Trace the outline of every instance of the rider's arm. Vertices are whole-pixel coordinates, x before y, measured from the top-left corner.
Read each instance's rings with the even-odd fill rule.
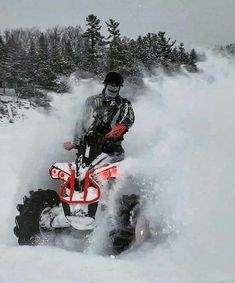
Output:
[[[73,144],[77,145],[79,144],[81,140],[81,135],[82,137],[81,133],[82,133],[81,129],[82,129],[81,125],[81,121],[79,119],[76,123],[74,131],[73,140]]]
[[[116,122],[116,126],[112,128],[110,132],[105,135],[106,140],[110,139],[117,140],[123,136],[133,124],[135,119],[134,112],[131,103],[127,100],[125,100],[124,103],[121,104],[120,108],[120,112],[119,117],[118,117]]]
[[[93,97],[89,97],[86,101],[83,110],[82,118],[78,119],[75,126],[73,138],[73,145],[74,143],[77,147],[80,144],[83,139],[84,134],[87,130],[87,127],[91,118],[93,110]]]
[[[78,149],[83,140],[83,137],[87,130],[87,126],[92,116],[93,108],[93,97],[88,97],[83,108],[83,113],[81,118],[77,120],[74,131],[73,137],[73,141],[68,141],[63,144],[64,149],[69,150],[74,149]]]
[[[127,127],[127,130],[132,126],[135,120],[134,112],[131,103],[126,98],[123,103],[121,105],[120,109],[120,113],[116,123],[116,125],[123,125]]]

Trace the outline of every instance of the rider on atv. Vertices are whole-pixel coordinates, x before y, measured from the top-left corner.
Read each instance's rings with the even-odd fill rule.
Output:
[[[56,237],[65,233],[72,236],[74,234],[79,239],[93,231],[103,217],[109,204],[103,193],[103,188],[111,188],[117,177],[119,163],[124,157],[124,151],[121,145],[124,135],[134,122],[134,113],[130,102],[118,94],[123,83],[123,79],[121,75],[115,72],[109,72],[104,81],[105,86],[101,94],[89,97],[86,102],[82,121],[77,123],[73,142],[65,142],[63,147],[67,150],[78,149],[77,160],[73,162],[54,163],[49,171],[52,178],[63,181],[58,193],[53,190],[44,190],[30,191],[30,196],[23,199],[23,204],[16,205],[19,212],[15,219],[16,224],[14,231],[20,245],[35,245],[53,242]],[[117,212],[114,220],[110,226],[109,236],[113,254],[119,254],[130,247],[134,243],[140,244],[149,237],[149,228],[147,219],[141,213],[141,205],[139,195],[135,192],[130,195],[126,189],[131,189],[134,184],[130,183],[127,188],[122,191],[126,194],[121,196],[117,204]]]
[[[98,144],[100,145],[103,152],[108,154],[114,162],[119,161],[124,159],[124,150],[121,144],[123,140],[123,136],[133,124],[135,119],[132,105],[128,99],[121,97],[119,93],[124,81],[122,76],[116,72],[109,72],[106,76],[104,82],[105,86],[101,94],[90,96],[86,101],[82,121],[78,121],[76,125],[73,142],[68,141],[64,143],[64,147],[66,150],[77,149],[79,150],[83,143],[84,135],[88,136],[93,145]]]

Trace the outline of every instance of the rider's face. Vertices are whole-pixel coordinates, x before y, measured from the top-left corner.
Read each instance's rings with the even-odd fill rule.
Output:
[[[107,84],[106,92],[109,97],[116,97],[118,95],[120,88],[120,86],[118,84],[114,83],[111,83]]]

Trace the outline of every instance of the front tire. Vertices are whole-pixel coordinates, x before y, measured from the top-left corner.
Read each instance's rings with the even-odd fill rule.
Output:
[[[43,210],[47,207],[54,207],[59,205],[60,201],[58,194],[52,190],[40,190],[36,191],[30,191],[30,197],[24,197],[23,204],[18,204],[17,207],[19,214],[15,219],[16,226],[14,228],[14,233],[18,239],[19,245],[36,245],[40,243],[40,231],[39,222],[40,216]]]

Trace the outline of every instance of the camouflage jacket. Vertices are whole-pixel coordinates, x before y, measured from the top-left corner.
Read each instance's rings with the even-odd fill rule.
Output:
[[[77,121],[74,133],[74,137],[73,142],[78,145],[82,140],[84,135],[87,131],[92,130],[102,135],[104,135],[110,131],[114,126],[119,125],[125,125],[129,129],[133,125],[135,118],[132,106],[129,100],[118,95],[115,99],[107,99],[103,91],[101,94],[92,96],[86,100],[85,105],[83,112],[83,116],[81,120]],[[119,139],[122,140],[123,138]]]

